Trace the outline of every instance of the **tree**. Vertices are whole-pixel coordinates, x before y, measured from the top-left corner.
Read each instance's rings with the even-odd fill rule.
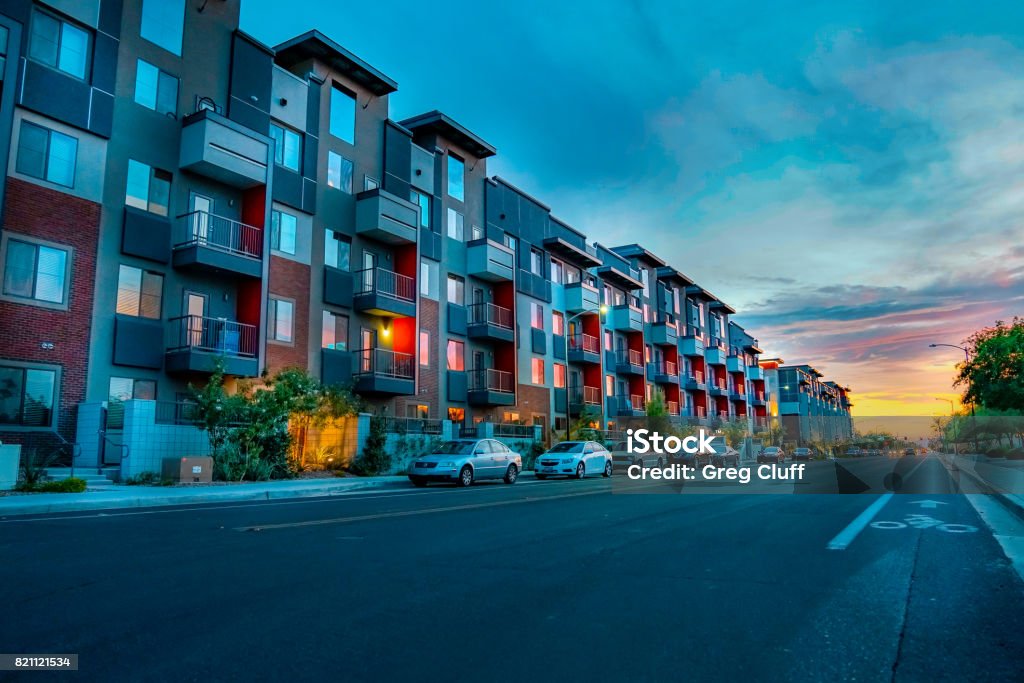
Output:
[[[771,417],[767,427],[763,433],[763,437],[767,445],[774,445],[781,446],[786,433],[785,428],[780,418],[776,417]]]
[[[745,420],[734,420],[724,421],[719,429],[725,437],[728,446],[738,450],[747,435],[747,425]]]
[[[971,351],[969,360],[960,363],[954,385],[965,387],[962,402],[995,410],[1019,413],[1024,411],[1024,318],[1015,317],[1010,325],[998,320],[994,327],[979,330],[965,341]]]
[[[653,394],[652,399],[646,403],[647,428],[652,431],[664,434],[668,432],[670,424],[668,413],[667,405],[664,392],[659,388]]]

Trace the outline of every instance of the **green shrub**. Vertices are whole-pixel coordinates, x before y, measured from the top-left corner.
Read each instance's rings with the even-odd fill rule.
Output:
[[[86,481],[76,477],[69,477],[62,480],[48,481],[37,484],[34,490],[38,492],[69,493],[80,493],[86,491]]]
[[[126,478],[124,483],[129,486],[146,485],[153,485],[161,481],[161,477],[158,473],[152,472],[142,472],[136,475]]]
[[[536,459],[546,450],[542,441],[535,441],[530,444],[529,449],[525,455],[523,465],[523,470],[532,470],[534,467]]]
[[[388,471],[391,464],[391,457],[386,448],[386,423],[383,417],[370,417],[370,428],[361,458],[353,462],[352,471],[357,474],[366,475],[377,475]]]

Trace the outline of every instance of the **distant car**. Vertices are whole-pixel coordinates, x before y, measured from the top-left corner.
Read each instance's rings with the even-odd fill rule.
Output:
[[[554,445],[536,459],[534,468],[536,478],[542,480],[552,476],[563,476],[583,479],[588,474],[600,474],[605,477],[611,477],[613,470],[612,454],[600,443],[592,441],[565,441]]]
[[[611,450],[613,469],[625,470],[630,466],[635,464],[644,467],[662,467],[664,464],[664,456],[658,453],[650,452],[643,454],[631,453],[628,448],[628,442],[624,441],[614,443]]]
[[[505,444],[493,439],[458,439],[442,443],[429,454],[415,458],[408,466],[407,477],[417,487],[424,487],[430,482],[454,482],[463,487],[468,487],[476,480],[502,479],[508,484],[514,484],[522,468],[522,459],[520,454],[509,449]]]
[[[768,463],[783,464],[785,461],[785,451],[780,447],[774,446],[770,446],[763,449],[757,456],[757,463]]]
[[[917,455],[917,451],[916,449],[911,447],[908,447],[904,449],[903,454],[905,456],[915,456]]]
[[[803,447],[799,447],[794,449],[793,454],[793,460],[794,462],[802,460],[809,461],[813,456],[813,451],[811,448]]]
[[[862,455],[861,449],[856,447],[852,447],[846,450],[846,455],[849,457],[861,457]]]
[[[739,452],[730,447],[726,447],[724,452],[718,452],[709,456],[709,460],[708,464],[718,467],[737,467],[739,464]]]

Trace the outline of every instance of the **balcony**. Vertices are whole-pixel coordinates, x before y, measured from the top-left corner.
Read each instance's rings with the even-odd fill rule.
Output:
[[[334,348],[323,348],[321,352],[321,380],[324,385],[348,385],[352,378],[353,363],[352,354],[345,350]]]
[[[262,229],[232,219],[202,211],[194,211],[178,217],[173,244],[173,264],[175,268],[221,273],[232,273],[254,278],[262,278],[263,266],[262,260],[264,233]]]
[[[671,361],[664,361],[651,364],[653,379],[656,383],[669,384],[674,384],[678,382],[678,375],[676,363]]]
[[[765,396],[763,392],[755,392],[750,395],[750,401],[752,405],[759,407],[764,407],[766,404]]]
[[[684,379],[684,388],[688,390],[699,391],[705,390],[706,386],[704,380],[704,374],[700,371],[691,371]]]
[[[650,342],[656,345],[667,346],[677,346],[678,337],[676,325],[666,320],[662,320],[657,322],[651,323],[650,330]]]
[[[582,282],[574,282],[564,286],[566,311],[572,313],[588,311],[597,312],[600,306],[600,296],[599,292],[596,288]]]
[[[583,413],[585,409],[599,410],[601,398],[601,391],[599,387],[585,386],[582,387],[574,386],[569,388],[569,407],[570,415],[577,416]]]
[[[687,333],[678,340],[678,347],[681,354],[688,356],[695,356],[700,357],[704,356],[705,348],[703,337],[695,331],[688,329]]]
[[[415,294],[416,294],[414,278],[381,268],[372,268],[354,272],[354,306],[356,310],[384,317],[414,317],[416,312]]]
[[[705,358],[707,363],[711,365],[725,365],[726,361],[726,351],[723,342],[719,339],[710,339],[705,349]]]
[[[578,334],[568,338],[568,362],[595,364],[600,364],[600,349],[598,337],[586,334]]]
[[[743,357],[736,355],[729,355],[726,360],[727,371],[731,373],[745,373],[746,366]]]
[[[615,415],[621,417],[640,417],[646,415],[644,397],[640,395],[617,395],[613,397],[613,407]]]
[[[643,375],[643,355],[639,350],[625,349],[619,349],[616,353],[616,372],[620,374],[628,374]]]
[[[378,188],[357,194],[355,223],[356,233],[384,243],[395,245],[415,244],[417,240],[419,221],[419,207],[404,199]]]
[[[469,317],[467,331],[469,337],[475,339],[508,342],[514,341],[515,336],[512,310],[490,303],[471,304],[468,308]]]
[[[218,318],[187,315],[169,320],[168,339],[165,355],[165,365],[168,373],[213,373],[219,360],[223,361],[225,375],[245,377],[254,377],[258,375],[258,334],[256,326]]]
[[[471,405],[490,406],[509,406],[515,404],[515,385],[513,373],[494,369],[478,369],[470,372],[468,394],[468,400]]]
[[[353,304],[353,286],[354,280],[353,273],[330,266],[324,266],[323,299],[325,303],[342,307],[351,308]]]
[[[728,393],[726,379],[719,379],[711,382],[708,386],[709,393],[713,396],[725,397]]]
[[[212,111],[205,109],[183,118],[179,154],[179,165],[181,169],[190,171],[240,189],[246,189],[267,184],[272,150],[272,144],[269,138]]]
[[[680,409],[678,401],[667,401],[667,407],[668,415],[674,417],[680,416]]]
[[[746,372],[749,379],[755,381],[764,381],[764,372],[760,365],[755,364],[747,366]]]
[[[514,252],[509,248],[503,245],[487,239],[479,239],[468,242],[466,248],[467,270],[468,274],[479,279],[494,282],[505,282],[514,280]]]
[[[414,355],[392,351],[387,349],[369,348],[354,351],[355,366],[353,372],[356,393],[383,395],[411,395],[415,392],[414,369]]]
[[[627,304],[621,304],[610,307],[608,318],[608,327],[619,332],[643,331],[643,315],[642,310]]]
[[[747,397],[746,393],[736,387],[730,387],[729,392],[729,396],[730,400],[738,402],[745,402]]]

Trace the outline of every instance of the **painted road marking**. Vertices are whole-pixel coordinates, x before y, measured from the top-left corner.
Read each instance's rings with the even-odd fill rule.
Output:
[[[891,492],[881,496],[863,511],[826,545],[829,550],[845,550],[887,503],[895,495]]]
[[[920,529],[934,528],[947,533],[973,533],[978,531],[977,527],[969,525],[956,523],[946,523],[940,520],[924,515],[915,514],[906,516],[905,522],[889,521],[878,521],[871,524],[872,528],[883,530],[903,529],[909,527]]]
[[[920,500],[916,501],[912,501],[908,504],[915,505],[919,505],[923,509],[933,509],[940,505],[947,505],[947,503],[938,501],[928,500]]]

